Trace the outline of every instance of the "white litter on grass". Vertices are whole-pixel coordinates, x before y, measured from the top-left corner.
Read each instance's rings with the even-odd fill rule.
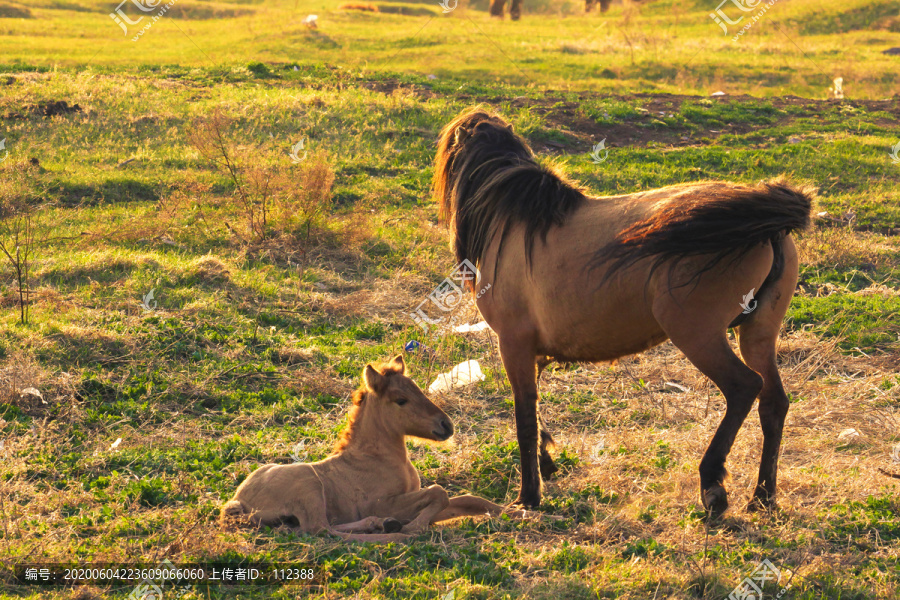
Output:
[[[453,331],[459,333],[467,333],[478,332],[482,331],[486,329],[490,329],[489,325],[484,321],[474,324],[466,324],[457,326],[453,328]]]
[[[853,428],[848,428],[841,431],[838,436],[838,440],[844,440],[854,438],[859,438],[861,435],[859,431]]]
[[[711,96],[722,96],[726,95],[726,93],[722,91],[717,91],[713,93],[712,92]]]
[[[114,450],[121,444],[122,440],[122,438],[118,438],[110,445],[109,449],[110,451]]]
[[[666,381],[664,384],[665,387],[668,387],[673,388],[680,391],[684,393],[688,392],[689,390],[688,388],[682,385],[672,382]]]
[[[42,404],[47,404],[39,390],[33,387],[26,387],[19,392],[23,398],[28,397],[32,397],[40,400]]]
[[[843,78],[839,77],[833,80],[833,86],[829,88],[829,91],[832,92],[835,99],[844,99],[844,93],[842,88]]]
[[[306,17],[302,22],[303,24],[312,29],[317,28],[317,23],[318,15],[311,14]]]
[[[472,359],[459,364],[452,368],[450,372],[438,375],[434,382],[432,382],[428,389],[428,393],[439,393],[449,391],[455,387],[460,387],[485,380],[485,376],[480,367],[478,360]]]

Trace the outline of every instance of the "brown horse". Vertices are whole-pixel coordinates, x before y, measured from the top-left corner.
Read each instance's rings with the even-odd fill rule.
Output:
[[[489,9],[491,17],[494,17],[502,19],[504,14],[504,8],[507,0],[492,0]],[[515,21],[520,19],[521,15],[521,8],[522,0],[510,0],[510,18]]]
[[[402,355],[387,364],[366,366],[363,372],[363,386],[355,392],[348,425],[332,456],[316,463],[283,465],[267,464],[255,471],[239,486],[233,499],[223,506],[220,517],[224,524],[234,518],[244,518],[256,525],[287,524],[309,533],[327,532],[351,540],[379,542],[399,541],[423,530],[433,523],[465,516],[498,515],[504,512],[513,516],[528,516],[527,511],[511,511],[485,499],[469,495],[451,498],[439,484],[421,490],[419,475],[408,457],[405,442],[407,436],[442,441],[452,436],[453,426],[446,414],[429,400],[412,380],[407,377]]]
[[[591,197],[556,170],[539,165],[527,143],[499,116],[475,109],[459,116],[444,128],[438,143],[433,184],[442,220],[449,223],[456,257],[474,262],[491,291],[476,300],[480,313],[499,337],[501,357],[514,392],[516,427],[521,456],[522,484],[517,503],[532,507],[540,504],[541,478],[556,470],[548,451],[553,442],[538,420],[537,364],[543,366],[551,359],[570,361],[606,361],[647,349],[669,339],[724,393],[727,410],[699,466],[702,502],[711,514],[721,514],[728,506],[724,484],[726,457],[757,396],[764,439],[759,477],[751,507],[774,504],[778,455],[788,403],[776,365],[776,340],[798,279],[798,256],[790,233],[808,227],[812,193],[779,180],[751,186],[722,182],[698,182],[621,196]],[[734,354],[726,335],[729,327],[737,327],[742,360]]]
[[[492,0],[490,6],[489,12],[492,17],[503,18],[506,0]],[[585,0],[585,12],[591,12],[594,4],[599,4],[602,12],[608,12],[612,0]],[[522,0],[511,0],[509,13],[511,20],[519,20],[521,16],[521,8]]]

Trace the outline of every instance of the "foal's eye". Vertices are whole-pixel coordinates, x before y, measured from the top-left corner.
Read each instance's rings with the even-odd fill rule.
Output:
[[[396,404],[399,406],[401,406],[405,405],[408,401],[407,399],[403,398],[396,400]]]

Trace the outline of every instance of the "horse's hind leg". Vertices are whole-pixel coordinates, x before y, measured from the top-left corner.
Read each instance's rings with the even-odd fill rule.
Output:
[[[492,0],[490,7],[490,16],[492,17],[503,18],[504,8],[506,0]]]
[[[541,476],[545,480],[551,478],[558,470],[549,451],[555,449],[555,443],[538,408],[538,418],[540,441],[540,452],[539,463]],[[537,356],[536,362],[537,372],[536,380],[539,383],[541,375],[546,367],[554,361],[550,356]]]
[[[510,14],[511,20],[516,21],[520,19],[521,13],[521,4],[522,0],[511,0],[510,10]]]
[[[541,476],[545,480],[550,479],[559,469],[555,464],[549,451],[555,448],[555,443],[551,435],[548,431],[542,416],[538,409],[538,417],[540,441],[539,451],[540,449],[539,464]]]
[[[672,341],[698,369],[713,381],[726,397],[726,413],[715,434],[700,464],[701,499],[705,508],[714,517],[723,513],[728,508],[727,493],[723,485],[726,476],[725,461],[738,431],[746,418],[763,383],[761,377],[741,361],[732,350],[726,338],[724,329],[719,331],[711,331],[707,315],[698,315],[693,319],[682,318],[669,334]]]
[[[778,459],[785,419],[789,406],[789,401],[782,384],[776,361],[776,350],[777,338],[796,286],[798,263],[796,250],[790,238],[786,238],[783,244],[785,266],[782,277],[768,295],[759,300],[759,305],[748,321],[741,325],[738,330],[740,347],[743,360],[763,377],[764,383],[760,393],[758,411],[764,438],[758,481],[749,509],[774,506],[775,500]]]
[[[774,336],[766,336],[762,327],[755,327],[748,322],[740,327],[739,338],[742,356],[749,366],[762,375],[764,382],[759,398],[758,411],[764,438],[758,480],[753,499],[748,508],[753,509],[774,505],[778,458],[785,419],[789,406],[789,401],[782,385],[775,358],[775,343],[777,329]]]

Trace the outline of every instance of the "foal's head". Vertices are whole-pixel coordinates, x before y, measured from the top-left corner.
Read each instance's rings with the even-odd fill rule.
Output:
[[[378,422],[386,429],[385,433],[393,432],[408,436],[439,441],[447,440],[453,433],[453,426],[449,417],[426,397],[422,391],[406,374],[406,368],[402,355],[398,355],[393,360],[379,365],[371,363],[363,369],[363,387],[354,395],[350,418],[351,424],[337,446],[336,451],[344,449],[350,442],[361,419],[362,411],[379,418],[366,421],[371,423]]]

